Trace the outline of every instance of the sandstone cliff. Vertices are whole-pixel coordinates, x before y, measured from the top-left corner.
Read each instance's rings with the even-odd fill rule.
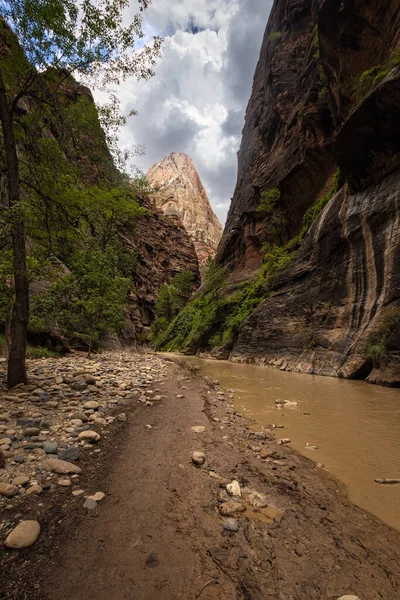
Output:
[[[238,180],[217,260],[230,274],[230,281],[234,283],[249,277],[262,266],[264,244],[282,246],[304,230],[304,215],[311,206],[317,215],[318,203],[332,187],[333,175],[340,168],[339,188],[314,221],[290,265],[276,279],[271,293],[243,323],[231,354],[233,360],[272,364],[284,369],[396,384],[400,382],[400,54],[400,8],[397,0],[275,0],[267,27],[256,72],[239,155]],[[262,196],[278,189],[278,200],[270,211],[258,211]]]
[[[191,158],[183,153],[174,152],[150,168],[147,174],[148,183],[156,190],[151,197],[156,206],[162,209],[165,214],[174,214],[178,215],[194,243],[201,270],[204,271],[208,259],[214,257],[222,235],[222,227],[217,217],[213,212],[206,192]]]

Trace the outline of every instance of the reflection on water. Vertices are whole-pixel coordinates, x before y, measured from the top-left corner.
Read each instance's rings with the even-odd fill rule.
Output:
[[[375,478],[400,478],[400,390],[383,388],[362,382],[284,372],[272,368],[187,357],[188,361],[201,367],[201,373],[219,381],[223,387],[235,390],[235,408],[261,425],[278,424],[285,427],[276,431],[277,437],[287,437],[291,439],[290,445],[315,461],[324,463],[325,467],[347,486],[350,498],[353,502],[371,512],[390,525],[400,530],[400,485],[384,486],[374,483]],[[293,406],[276,407],[276,400],[296,402]],[[307,445],[318,449],[307,449]]]

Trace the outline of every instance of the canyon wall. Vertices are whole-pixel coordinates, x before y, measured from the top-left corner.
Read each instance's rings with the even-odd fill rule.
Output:
[[[373,382],[395,385],[400,383],[400,28],[400,7],[397,0],[276,0],[271,13],[256,71],[239,154],[238,179],[223,238],[217,254],[217,263],[227,271],[232,285],[247,279],[261,268],[265,247],[282,246],[302,232],[294,259],[275,279],[269,294],[243,323],[230,355],[231,360],[271,364],[284,369],[350,378],[366,378]],[[304,237],[304,214],[331,190],[329,199]],[[271,211],[258,210],[262,199],[271,190],[279,190],[279,198]],[[335,172],[338,185],[333,189]]]
[[[206,192],[191,158],[183,153],[174,152],[150,168],[147,174],[148,183],[154,190],[150,196],[155,205],[167,215],[178,215],[193,241],[199,261],[201,271],[204,272],[209,258],[214,258],[219,243],[222,235],[222,227],[217,217],[213,212]]]

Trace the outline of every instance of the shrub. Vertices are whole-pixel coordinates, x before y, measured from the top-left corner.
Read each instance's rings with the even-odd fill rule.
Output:
[[[340,169],[338,168],[335,173],[333,178],[332,185],[331,189],[311,207],[307,210],[303,218],[303,237],[308,230],[311,226],[314,221],[332,198],[336,194],[340,188]]]
[[[399,322],[400,320],[400,306],[396,306],[388,311],[382,320],[382,324],[379,330],[375,332],[367,343],[365,349],[367,357],[372,359],[375,367],[379,367],[383,363],[384,363],[387,357],[387,344],[390,336]]]
[[[269,41],[274,42],[279,41],[282,37],[282,32],[276,31],[274,32],[272,32],[269,36]]]
[[[45,347],[39,346],[35,346],[27,345],[26,352],[26,357],[29,358],[33,359],[44,358],[52,358],[56,356],[57,356],[57,354],[52,352]]]
[[[281,196],[281,191],[275,187],[261,193],[261,197],[259,205],[256,212],[267,214],[271,213]]]

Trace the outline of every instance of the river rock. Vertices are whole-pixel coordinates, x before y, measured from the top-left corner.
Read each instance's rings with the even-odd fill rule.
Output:
[[[80,449],[76,447],[72,446],[69,447],[64,449],[60,452],[59,451],[58,458],[61,460],[70,462],[74,462],[78,460],[79,460],[81,453]]]
[[[206,457],[204,453],[203,452],[195,451],[192,455],[192,462],[196,465],[200,466],[204,464],[206,459]]]
[[[264,508],[268,506],[268,501],[265,495],[259,492],[252,490],[243,490],[243,497],[247,503],[251,504],[254,508]]]
[[[28,547],[34,544],[39,536],[40,532],[40,526],[38,522],[33,520],[27,520],[25,521],[21,521],[11,532],[8,536],[5,541],[5,546],[9,548],[16,549]]]
[[[88,417],[87,416],[84,412],[78,411],[76,412],[74,412],[71,416],[71,420],[79,420],[83,422],[84,423],[88,421]]]
[[[226,530],[232,532],[237,532],[239,528],[239,525],[237,520],[233,518],[229,518],[223,521],[222,520],[221,526]]]
[[[25,437],[30,437],[40,435],[40,429],[36,427],[29,427],[25,429],[22,432]]]
[[[221,504],[219,508],[219,511],[222,516],[229,516],[227,517],[233,516],[240,513],[245,512],[246,508],[245,505],[239,502],[232,501],[228,501]]]
[[[291,440],[288,438],[283,438],[279,440],[278,439],[278,444],[281,445],[282,445],[290,443]]]
[[[26,495],[28,496],[33,495],[37,495],[42,493],[43,492],[43,488],[38,484],[35,484],[27,489],[26,491]]]
[[[26,485],[29,481],[30,479],[28,476],[24,475],[19,475],[21,476],[16,476],[12,481],[12,485],[17,486],[21,485],[22,486]]]
[[[239,482],[236,480],[232,480],[232,482],[226,485],[226,488],[229,494],[232,496],[240,497],[242,495],[241,492],[241,488]]]
[[[97,432],[89,430],[88,431],[84,431],[80,433],[79,432],[78,438],[80,441],[97,442],[100,440],[100,436]]]
[[[96,401],[92,400],[88,400],[83,406],[84,409],[91,410],[97,410],[100,406],[100,404]]]
[[[58,445],[56,442],[52,442],[48,441],[43,444],[43,450],[44,450],[46,454],[56,454],[57,452]]]
[[[0,483],[0,496],[4,496],[8,498],[10,498],[14,496],[18,493],[18,489],[15,485],[4,483]]]
[[[42,465],[45,470],[58,473],[59,474],[64,474],[73,473],[80,474],[82,469],[72,463],[63,460],[51,458],[52,459],[47,459],[42,462]]]
[[[344,595],[337,599],[340,600],[359,600],[361,599],[357,596],[353,595]]]
[[[76,391],[84,391],[87,387],[88,384],[84,381],[78,380],[80,381],[75,381],[71,384],[70,388]]]

